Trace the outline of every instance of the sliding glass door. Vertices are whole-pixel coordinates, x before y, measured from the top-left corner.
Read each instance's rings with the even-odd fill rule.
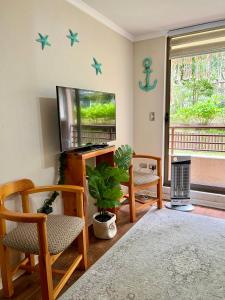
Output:
[[[225,180],[224,176],[225,164],[225,29],[218,29],[211,31],[203,32],[170,38],[168,40],[167,90],[166,117],[165,160],[164,185],[170,185],[170,170],[171,156],[176,155],[189,155],[192,159],[191,178],[192,188],[205,191],[224,193],[225,189]]]

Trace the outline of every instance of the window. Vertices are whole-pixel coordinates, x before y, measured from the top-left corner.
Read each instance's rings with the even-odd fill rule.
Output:
[[[164,176],[166,185],[169,185],[170,179],[170,164],[172,155],[190,155],[192,158],[192,171],[191,180],[193,189],[215,192],[224,192],[225,180],[223,175],[225,166],[225,28],[217,29],[193,33],[185,35],[172,37],[168,39],[168,66],[167,99],[166,110],[167,114],[165,146],[165,169]]]

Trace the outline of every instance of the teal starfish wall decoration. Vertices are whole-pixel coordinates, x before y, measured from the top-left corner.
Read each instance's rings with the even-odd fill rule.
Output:
[[[102,64],[100,63],[93,57],[93,59],[94,63],[92,65],[93,69],[94,67],[96,71],[96,75],[100,74],[98,73],[102,74],[102,69],[101,71]]]
[[[35,40],[40,43],[41,43],[42,50],[44,50],[45,46],[51,46],[51,45],[48,41],[48,35],[45,36],[40,33],[37,34],[39,34],[39,38]]]
[[[74,33],[71,29],[69,29],[69,33],[71,34],[67,35],[67,38],[70,39],[71,43],[71,48],[74,44],[75,43],[79,43],[78,37],[78,33]]]

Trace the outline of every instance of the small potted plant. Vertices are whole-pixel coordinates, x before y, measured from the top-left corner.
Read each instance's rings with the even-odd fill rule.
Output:
[[[116,152],[114,158],[115,163],[115,167],[110,166],[106,163],[102,163],[93,168],[89,166],[87,168],[88,182],[89,192],[92,197],[96,200],[96,205],[98,208],[98,212],[93,215],[93,224],[95,236],[101,239],[108,239],[112,238],[116,235],[117,231],[116,224],[116,215],[106,210],[120,205],[120,201],[119,201],[123,194],[121,188],[120,183],[125,182],[129,180],[128,170],[130,162],[132,155],[132,149],[127,145],[120,147]]]

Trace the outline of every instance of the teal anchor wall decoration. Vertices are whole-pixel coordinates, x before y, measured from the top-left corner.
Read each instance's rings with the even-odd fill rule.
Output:
[[[143,84],[140,80],[139,83],[139,88],[147,92],[152,90],[156,88],[158,81],[156,78],[151,86],[150,81],[150,76],[153,71],[151,70],[152,60],[151,58],[145,58],[143,61],[144,71],[142,72],[146,74],[145,83]]]

